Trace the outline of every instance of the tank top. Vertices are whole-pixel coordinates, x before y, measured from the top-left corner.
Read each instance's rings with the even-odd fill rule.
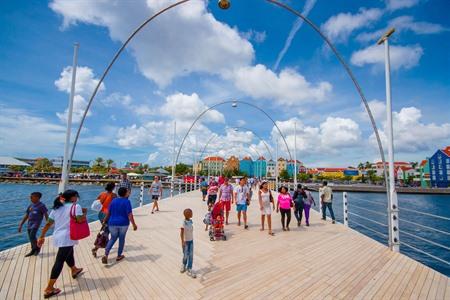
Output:
[[[261,191],[261,195],[262,203],[264,207],[270,207],[270,191],[265,192]]]

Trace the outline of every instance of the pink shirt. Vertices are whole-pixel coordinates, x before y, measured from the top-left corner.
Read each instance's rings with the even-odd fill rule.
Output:
[[[291,207],[291,203],[292,199],[289,193],[285,194],[281,194],[281,192],[278,196],[278,201],[281,209],[290,209]]]

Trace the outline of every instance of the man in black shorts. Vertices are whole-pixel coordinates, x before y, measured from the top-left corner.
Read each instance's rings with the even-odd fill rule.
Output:
[[[160,181],[158,176],[155,176],[153,181],[150,187],[150,195],[153,202],[153,205],[151,213],[153,214],[156,208],[156,211],[159,211],[158,201],[162,196],[162,191],[163,191],[161,182]]]

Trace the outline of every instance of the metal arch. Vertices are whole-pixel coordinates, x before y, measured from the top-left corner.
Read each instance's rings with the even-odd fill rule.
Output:
[[[331,49],[338,59],[341,64],[344,68],[351,79],[364,105],[369,118],[376,137],[379,150],[383,165],[384,174],[386,187],[386,192],[389,198],[389,183],[387,173],[386,162],[383,148],[376,123],[366,98],[356,78],[346,62],[342,56],[337,50],[336,48],[324,33],[320,29],[317,25],[316,25],[308,18],[303,15],[299,12],[288,5],[280,2],[277,0],[264,0],[288,11],[299,17],[321,36],[321,37]]]
[[[375,121],[367,101],[357,80],[343,58],[331,42],[312,21],[288,5],[277,1],[278,0],[263,0],[284,9],[301,18],[318,33],[331,49],[338,59],[355,85],[355,87],[363,102],[370,119],[377,141],[381,158],[382,159],[387,192],[389,188],[385,157],[381,141]],[[104,79],[109,72],[115,62],[126,47],[136,34],[150,22],[158,16],[175,7],[188,2],[192,0],[181,0],[164,8],[146,20],[132,32],[125,42],[119,49],[108,66],[105,70],[90,98],[87,106],[84,112],[73,144],[68,168],[70,169],[76,147],[85,119],[98,90]],[[265,114],[271,119],[269,115]],[[288,148],[289,156],[290,152]]]
[[[286,140],[282,132],[276,123],[271,116],[267,114],[264,110],[257,106],[248,102],[247,102],[240,100],[227,100],[229,101],[224,101],[216,104],[206,109],[198,115],[191,125],[186,133],[183,138],[178,150],[174,165],[175,166],[177,165],[180,154],[187,137],[199,119],[200,119],[208,112],[217,107],[225,104],[234,103],[239,103],[247,105],[252,107],[260,111],[264,114],[271,120],[273,124],[277,129],[284,142],[288,152],[290,158],[292,161],[292,158],[290,150]]]
[[[207,142],[203,148],[202,152],[201,152],[199,157],[197,157],[201,159],[203,156],[207,148],[211,141],[218,137],[218,135],[214,133]]]
[[[266,149],[268,152],[272,160],[273,160],[273,156],[271,151],[268,145],[265,141],[264,139],[263,139],[257,134],[252,130],[248,128],[240,126],[232,127],[232,128],[237,129],[242,129],[248,131],[249,131],[253,134],[265,145]],[[276,159],[278,159],[277,157]]]

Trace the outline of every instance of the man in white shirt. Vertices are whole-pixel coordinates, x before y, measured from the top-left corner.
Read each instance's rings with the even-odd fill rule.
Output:
[[[250,201],[249,196],[250,198],[250,191],[246,184],[246,179],[242,178],[239,183],[239,184],[234,190],[234,198],[236,203],[236,207],[238,220],[238,226],[242,225],[241,224],[241,214],[243,215],[244,223],[244,228],[248,230],[247,219],[247,206],[249,205]]]
[[[328,185],[327,181],[324,181],[323,184],[322,188],[320,188],[319,192],[321,196],[320,195],[322,207],[322,220],[326,220],[326,209],[327,207],[329,211],[332,219],[332,223],[335,224],[335,218],[332,206],[333,194],[332,190]]]

